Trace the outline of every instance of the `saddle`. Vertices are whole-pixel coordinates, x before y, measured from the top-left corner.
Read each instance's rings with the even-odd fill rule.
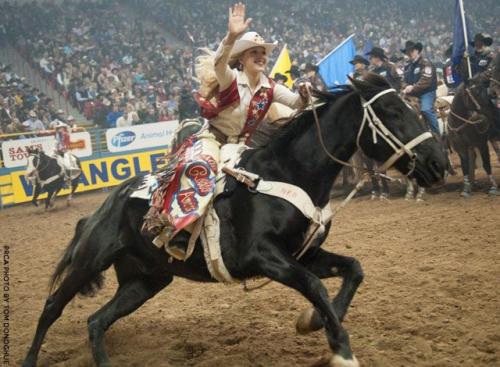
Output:
[[[284,182],[268,181],[253,173],[247,171],[238,165],[251,153],[250,148],[242,144],[226,144],[220,150],[220,156],[218,164],[219,169],[216,178],[215,190],[211,199],[201,216],[182,229],[190,233],[187,249],[179,248],[170,243],[171,233],[169,228],[163,237],[161,233],[152,241],[159,247],[164,247],[166,252],[174,258],[181,261],[186,261],[192,254],[198,239],[201,240],[208,269],[215,280],[226,283],[235,281],[226,268],[223,261],[219,242],[220,226],[219,219],[213,204],[214,200],[221,195],[227,194],[233,191],[236,182],[246,185],[254,194],[263,194],[276,197],[287,201],[295,207],[311,222],[306,234],[303,246],[295,255],[298,259],[304,254],[317,237],[324,233],[326,224],[330,221],[333,214],[329,203],[323,208],[316,207],[306,192],[296,186]],[[150,200],[158,185],[155,175],[146,175],[138,189],[132,193],[129,197]]]
[[[446,121],[449,113],[453,96],[443,96],[437,98],[434,107],[438,114],[439,129],[442,135],[447,132],[447,125]],[[419,115],[421,116],[421,108],[420,101],[418,97],[410,96],[404,96],[403,100]]]
[[[54,157],[61,168],[61,175],[64,175],[66,180],[72,180],[76,178],[80,174],[81,170],[78,165],[76,157],[69,153],[65,152],[61,154],[55,152]]]

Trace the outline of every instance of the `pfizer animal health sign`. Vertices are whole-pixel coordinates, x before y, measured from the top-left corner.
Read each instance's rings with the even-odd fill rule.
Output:
[[[106,130],[106,137],[108,150],[111,152],[122,152],[155,147],[169,147],[174,136],[174,133],[178,125],[178,120],[173,120],[171,121],[153,123],[141,125],[136,125],[128,127],[113,128]]]
[[[53,154],[56,144],[56,140],[54,135],[47,136],[37,137],[5,141],[1,142],[2,148],[2,153],[5,167],[11,168],[27,166],[28,148],[35,149],[41,149],[48,155]],[[87,132],[76,132],[70,134],[70,152],[79,157],[87,157],[92,155],[92,146],[90,134]]]

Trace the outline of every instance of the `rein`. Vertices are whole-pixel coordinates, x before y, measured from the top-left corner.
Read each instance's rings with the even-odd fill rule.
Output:
[[[500,85],[500,82],[497,80],[493,78],[490,78],[489,80],[497,84],[498,85]]]
[[[393,164],[405,154],[409,156],[411,160],[411,170],[405,175],[408,176],[413,172],[417,155],[411,150],[424,141],[432,137],[431,132],[424,132],[409,142],[404,144],[389,130],[377,116],[372,108],[372,104],[378,100],[382,96],[389,93],[396,93],[396,90],[391,88],[382,91],[377,94],[368,101],[365,101],[361,96],[362,105],[364,112],[363,119],[356,140],[357,147],[362,151],[363,150],[360,144],[360,137],[366,125],[372,130],[372,137],[374,145],[378,143],[377,135],[386,141],[395,153],[379,167],[378,171],[383,172],[387,171]],[[321,147],[330,159],[342,165],[362,170],[366,173],[369,172],[365,167],[358,167],[345,161],[339,159],[329,152],[324,142],[320,124],[316,109],[313,103],[309,84],[306,86],[309,102],[311,105]]]
[[[461,116],[454,112],[450,105],[450,114],[454,117],[458,119],[463,122],[462,124],[457,127],[450,126],[449,120],[448,123],[448,127],[451,131],[455,132],[459,132],[464,128],[469,125],[474,126],[481,124],[485,119],[480,119],[476,121],[472,121]],[[463,88],[471,100],[475,107],[475,111],[479,113],[482,110],[477,100],[472,94],[468,88]],[[479,134],[485,134],[488,130],[489,126],[488,125],[484,131],[477,129]]]
[[[479,111],[482,109],[477,101],[477,100],[472,94],[469,89],[470,88],[465,88],[465,90],[467,94],[475,106],[477,111]]]

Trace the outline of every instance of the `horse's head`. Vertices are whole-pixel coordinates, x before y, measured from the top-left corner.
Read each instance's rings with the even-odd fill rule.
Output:
[[[26,178],[31,181],[35,180],[37,177],[37,173],[41,166],[42,162],[46,156],[43,151],[35,148],[28,147],[27,150],[28,155],[27,159]]]
[[[355,90],[359,93],[364,111],[364,117],[358,132],[357,144],[367,156],[379,162],[384,162],[381,169],[386,169],[393,166],[404,174],[416,179],[420,186],[430,186],[443,180],[446,163],[446,158],[439,144],[421,121],[415,111],[406,104],[395,91],[391,89],[384,78],[374,74],[369,74],[365,81],[351,80]]]
[[[478,75],[470,79],[465,80],[463,84],[464,92],[464,97],[462,101],[463,105],[467,110],[480,112],[483,108],[487,110],[493,107],[491,103],[488,91],[490,84],[490,80],[481,75]]]

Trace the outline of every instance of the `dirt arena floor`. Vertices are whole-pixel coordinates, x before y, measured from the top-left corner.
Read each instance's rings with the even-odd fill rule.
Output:
[[[459,197],[458,176],[441,192],[427,195],[424,203],[406,202],[401,196],[392,198],[390,202],[370,201],[367,196],[356,199],[340,213],[325,245],[327,249],[358,258],[364,267],[365,280],[355,298],[344,323],[351,336],[352,347],[362,366],[500,366],[500,197],[487,197],[487,180],[481,175],[482,186],[468,201]],[[240,286],[208,285],[177,279],[165,290],[132,315],[117,322],[107,334],[108,351],[115,366],[196,367],[311,366],[329,350],[323,331],[305,336],[295,335],[295,320],[308,303],[295,292],[277,284],[246,294]],[[49,276],[72,234],[77,219],[92,212],[105,199],[105,192],[77,196],[72,207],[66,208],[60,199],[55,211],[48,213],[30,206],[19,206],[0,212],[1,244],[10,246],[10,365],[19,366],[30,344],[40,312],[45,301]],[[39,358],[40,367],[76,367],[93,366],[86,327],[86,318],[113,296],[116,283],[111,269],[104,289],[95,298],[76,298],[49,332]],[[338,279],[324,281],[332,295],[339,287]],[[495,169],[500,183],[500,168],[495,159]]]

